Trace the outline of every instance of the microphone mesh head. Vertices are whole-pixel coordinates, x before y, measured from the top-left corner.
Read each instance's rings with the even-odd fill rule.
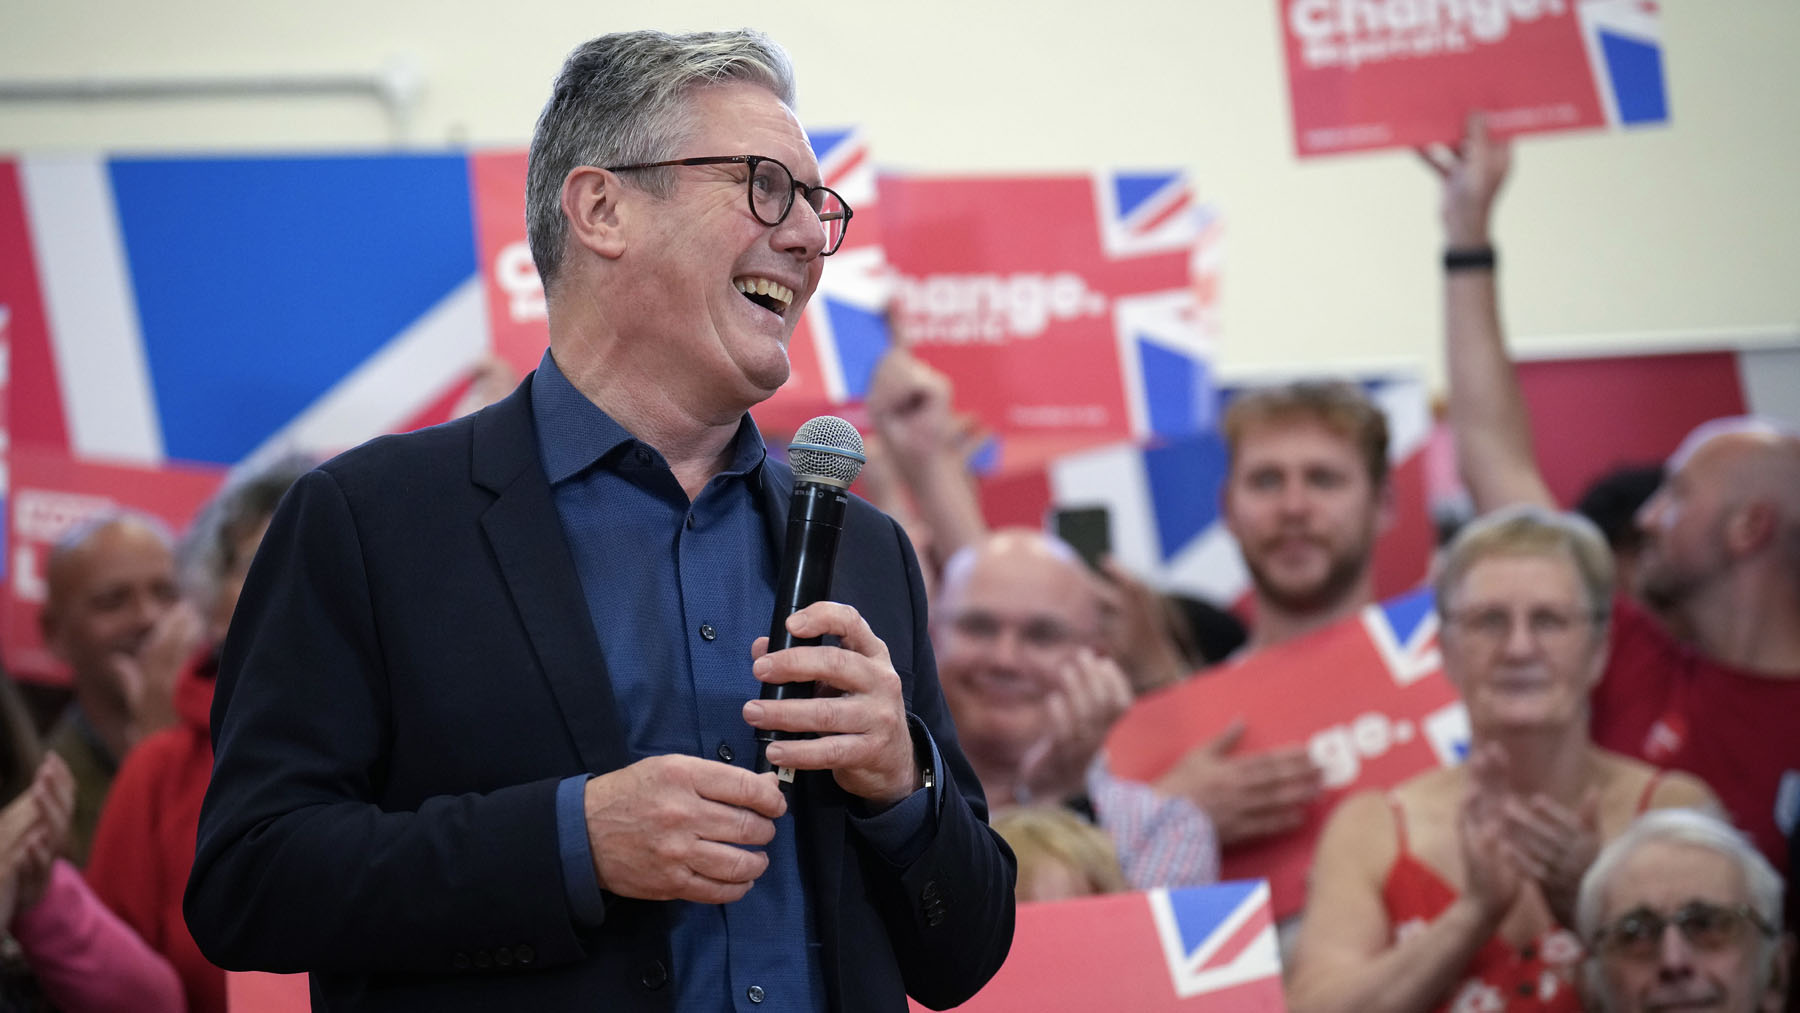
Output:
[[[866,460],[862,438],[855,428],[840,417],[826,415],[813,418],[800,427],[789,447],[789,460],[798,481],[811,481],[847,487],[855,479]]]

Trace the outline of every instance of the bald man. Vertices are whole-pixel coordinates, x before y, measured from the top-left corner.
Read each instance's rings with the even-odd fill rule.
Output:
[[[1800,575],[1800,431],[1775,420],[1742,418],[1710,421],[1694,431],[1669,460],[1665,482],[1637,515],[1646,539],[1636,574],[1641,594],[1671,614],[1693,641],[1681,645],[1642,608],[1623,596],[1615,603],[1609,666],[1592,702],[1594,739],[1602,746],[1704,778],[1777,869],[1787,872],[1788,840],[1800,815]],[[1441,153],[1433,160],[1443,175],[1446,237],[1446,332],[1450,417],[1462,472],[1478,511],[1513,503],[1553,501],[1533,452],[1530,421],[1501,329],[1488,225],[1493,203],[1510,167],[1510,154],[1476,119],[1459,154]]]
[[[201,624],[193,611],[182,603],[169,536],[157,521],[139,514],[109,514],[77,527],[52,549],[46,565],[47,597],[39,619],[50,652],[67,666],[75,699],[49,736],[48,746],[63,757],[77,777],[77,802],[70,838],[71,859],[83,863],[107,792],[125,754],[141,739],[174,723],[173,685],[182,665],[198,644]]]
[[[1058,539],[1029,529],[1003,529],[958,552],[947,564],[931,630],[942,683],[962,747],[992,803],[1060,802],[1094,818],[1112,835],[1129,883],[1140,889],[1211,882],[1217,876],[1217,846],[1210,822],[1191,802],[1157,795],[1148,786],[1113,780],[1095,760],[1108,730],[1133,699],[1130,684],[1116,662],[1101,653],[1101,604],[1098,586],[1073,549]]]

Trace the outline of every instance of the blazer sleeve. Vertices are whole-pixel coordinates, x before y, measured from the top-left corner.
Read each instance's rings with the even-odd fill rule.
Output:
[[[903,556],[912,620],[912,677],[910,708],[936,742],[945,768],[940,773],[943,795],[935,830],[923,852],[906,867],[894,867],[876,859],[866,864],[886,867],[892,877],[884,884],[874,884],[883,894],[882,912],[909,995],[930,1009],[958,1006],[976,993],[997,972],[1009,952],[1014,929],[1016,860],[1004,841],[987,825],[987,804],[977,778],[962,751],[937,676],[929,634],[924,584],[914,550],[898,525],[891,522]]]
[[[406,726],[395,718],[358,519],[339,483],[328,470],[303,476],[279,507],[249,575],[223,653],[213,712],[215,767],[201,813],[195,860],[183,904],[194,938],[209,959],[230,970],[452,973],[467,970],[469,952],[506,947],[537,968],[579,959],[585,954],[566,905],[553,810],[557,776],[478,792],[428,797],[405,809],[380,804],[388,760]],[[470,741],[469,750],[497,748],[493,743]]]

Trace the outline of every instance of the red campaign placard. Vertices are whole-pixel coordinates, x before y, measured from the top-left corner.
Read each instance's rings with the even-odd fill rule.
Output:
[[[528,159],[526,151],[488,151],[471,154],[469,163],[478,263],[487,305],[494,352],[521,376],[536,368],[548,343],[547,319],[542,284],[530,253],[525,220],[525,199]]]
[[[177,536],[223,481],[225,468],[193,465],[149,468],[75,460],[61,451],[29,445],[13,445],[8,454],[9,472],[7,538],[8,558],[4,662],[9,672],[27,679],[62,684],[67,674],[45,648],[37,621],[45,597],[44,566],[49,549],[74,527],[109,510],[130,509],[158,518]]]
[[[998,468],[1007,471],[1036,466],[1056,455],[1109,442],[1190,432],[1210,421],[1210,349],[1201,329],[1191,268],[1203,218],[1185,177],[1178,173],[1100,173],[1065,176],[964,178],[882,177],[886,251],[898,277],[895,307],[898,332],[918,356],[949,375],[960,407],[973,413],[1000,438]]]
[[[1280,1013],[1284,1008],[1278,949],[1266,883],[1224,882],[1204,887],[1120,894],[1019,905],[1011,951],[996,976],[973,998],[957,1008],[966,1013],[1038,1013],[1045,1010],[1128,1010],[1138,1013],[1219,1011],[1223,1013]]]
[[[1228,878],[1267,878],[1277,919],[1297,914],[1304,904],[1307,873],[1315,841],[1334,805],[1352,791],[1388,788],[1429,768],[1459,762],[1467,750],[1468,717],[1454,687],[1442,673],[1430,592],[1422,590],[1367,608],[1359,615],[1303,639],[1254,653],[1238,664],[1212,670],[1137,702],[1111,731],[1106,749],[1112,771],[1128,779],[1149,782],[1167,771],[1185,752],[1219,734],[1238,716],[1248,724],[1238,749],[1245,752],[1303,744],[1324,774],[1325,791],[1302,826],[1289,834],[1225,851],[1221,873]]]
[[[1276,0],[1290,85],[1295,147],[1301,157],[1349,151],[1454,142],[1462,136],[1469,112],[1484,111],[1498,134],[1659,123],[1668,120],[1656,4],[1639,0],[1472,0],[1466,3],[1418,3],[1413,0]]]

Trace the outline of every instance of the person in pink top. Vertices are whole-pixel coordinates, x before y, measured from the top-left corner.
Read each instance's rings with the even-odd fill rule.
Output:
[[[0,790],[7,802],[0,810],[0,1011],[60,1010],[64,1013],[107,1013],[126,1009],[148,1013],[180,1013],[184,1006],[180,983],[169,963],[153,952],[90,892],[73,866],[55,856],[66,846],[74,810],[75,782],[65,763],[53,753],[36,761],[36,741],[9,682],[0,674],[0,728],[6,736],[0,751]]]
[[[1467,525],[1446,550],[1435,585],[1445,671],[1469,709],[1471,753],[1466,763],[1417,775],[1387,794],[1363,793],[1346,800],[1332,816],[1317,849],[1307,903],[1287,979],[1290,1008],[1297,1012],[1403,1013],[1520,1010],[1572,1013],[1581,1009],[1576,973],[1583,950],[1574,930],[1578,883],[1601,846],[1647,807],[1716,805],[1707,788],[1691,776],[1668,774],[1596,746],[1588,733],[1588,696],[1605,663],[1613,575],[1610,555],[1597,528],[1578,517],[1527,506],[1495,513]]]

